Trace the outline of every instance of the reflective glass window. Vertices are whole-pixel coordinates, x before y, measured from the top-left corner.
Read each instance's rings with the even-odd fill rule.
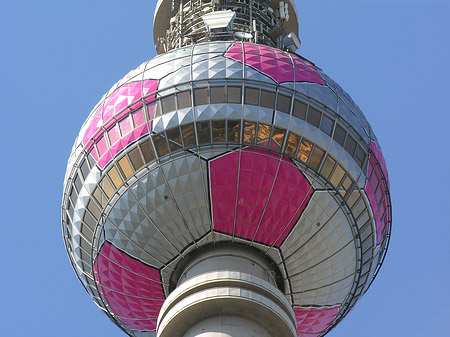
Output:
[[[98,186],[97,186],[92,195],[93,195],[96,200],[100,205],[104,206],[104,204],[102,196],[102,192]]]
[[[97,221],[93,218],[89,212],[85,212],[85,214],[83,220],[86,226],[88,226],[92,233],[94,230],[96,226]]]
[[[79,175],[77,174],[74,181],[74,186],[75,186],[78,193],[79,193],[82,187],[82,182]]]
[[[259,105],[259,89],[247,87],[245,89],[245,104],[255,105]]]
[[[227,141],[231,143],[239,143],[240,139],[240,121],[236,120],[228,120],[227,131]]]
[[[88,155],[87,158],[87,160],[89,163],[90,168],[92,169],[96,164],[95,160],[93,159],[91,155]]]
[[[242,94],[241,91],[242,88],[241,87],[233,86],[228,86],[227,89],[228,103],[241,103]]]
[[[107,174],[113,183],[116,189],[121,186],[123,182],[115,166],[113,166],[107,173]]]
[[[357,203],[353,206],[351,210],[355,218],[358,218],[361,213],[363,212],[366,207],[366,206],[362,198],[360,198]]]
[[[356,149],[356,151],[354,157],[360,166],[362,166],[364,163],[365,157],[365,153],[361,146],[359,144]]]
[[[92,247],[91,246],[83,237],[80,237],[80,246],[86,251],[90,251]]]
[[[180,131],[178,127],[176,127],[166,131],[166,134],[169,142],[169,146],[171,151],[176,151],[182,148],[181,136]]]
[[[348,176],[347,176],[343,182],[342,185],[343,188],[347,191],[349,190],[353,183],[352,179]]]
[[[299,141],[300,141],[300,137],[292,133],[289,133],[287,144],[285,152],[291,156],[295,156],[295,155]]]
[[[174,95],[168,95],[170,96],[163,97],[161,100],[162,110],[162,114],[165,114],[176,110],[175,107],[175,99]]]
[[[160,157],[161,157],[167,154],[169,150],[168,151],[168,146],[166,141],[160,134],[153,136],[153,139],[157,155]]]
[[[258,128],[257,138],[258,142],[263,141],[261,140],[266,140],[270,139],[271,130],[271,126],[265,124],[259,123]]]
[[[312,149],[313,144],[303,139],[301,143],[298,151],[297,158],[304,163],[307,163]]]
[[[275,127],[273,129],[273,134],[272,138],[275,143],[281,148],[282,147],[286,131],[286,130]]]
[[[144,166],[144,162],[140,152],[139,147],[136,147],[129,151],[128,155],[131,161],[133,167],[135,171],[139,170],[140,168]]]
[[[323,166],[322,167],[320,172],[323,177],[327,179],[328,178],[336,163],[336,161],[329,156],[328,156],[325,161]]]
[[[121,169],[126,179],[127,179],[133,174],[133,170],[131,166],[127,157],[128,156],[123,156],[118,162],[119,166]]]
[[[356,142],[350,135],[348,135],[345,142],[345,146],[344,147],[347,152],[348,152],[352,157],[354,153],[356,148],[357,143]]]
[[[78,197],[76,189],[72,187],[70,194],[70,198],[73,204],[75,204]]]
[[[83,235],[88,241],[92,242],[93,236],[93,231],[87,226],[85,222],[83,222],[81,226],[81,231]],[[88,214],[88,212],[84,213],[87,214]]]
[[[102,188],[106,195],[108,199],[111,199],[115,191],[115,190],[112,184],[109,179],[105,176],[102,180],[101,184]]]
[[[256,123],[254,122],[246,122],[244,123],[243,136],[243,143],[253,144],[255,140],[256,127]]]
[[[274,92],[269,91],[265,90],[261,90],[261,106],[272,109],[276,108],[275,107],[275,101],[276,93]]]
[[[312,125],[318,128],[319,128],[321,117],[321,112],[318,110],[310,106],[308,110],[307,122]]]
[[[149,163],[155,160],[156,158],[151,144],[150,140],[146,140],[146,141],[140,144],[140,147],[146,163]]]
[[[213,142],[225,142],[225,121],[223,120],[221,121],[212,121],[212,132]]]
[[[82,174],[84,180],[86,179],[90,171],[89,167],[88,166],[86,159],[81,165],[80,170]]]
[[[346,133],[345,129],[338,124],[336,124],[335,131],[333,137],[333,138],[336,142],[342,146],[343,146],[345,141],[347,131]]]
[[[201,144],[210,144],[211,142],[210,129],[210,125],[209,121],[204,121],[200,122],[197,122],[197,127],[198,143]]]
[[[189,90],[190,91],[185,91],[177,93],[177,107],[179,110],[182,109],[191,107],[191,91]]]
[[[210,88],[211,96],[211,104],[218,103],[225,103],[225,87],[221,86],[219,87],[212,87]]]
[[[184,146],[187,147],[191,147],[196,146],[196,143],[194,129],[192,122],[191,124],[189,124],[181,126],[181,130],[183,139]]]
[[[323,115],[321,122],[321,124],[320,129],[328,135],[331,136],[333,129],[334,121],[327,116],[325,115]]]
[[[280,94],[278,95],[277,104],[277,110],[278,110],[285,113],[290,113],[291,98],[292,97]]]
[[[325,152],[316,146],[313,151],[311,157],[310,162],[309,160],[309,165],[313,170],[317,171],[320,166],[321,163]]]
[[[89,200],[88,205],[87,203],[87,208],[91,213],[96,220],[98,220],[100,218],[101,212],[99,208],[97,206],[93,201],[94,200]]]
[[[337,165],[330,179],[331,184],[336,188],[337,187],[338,187],[341,181],[345,174],[345,172],[343,168],[339,165]]]
[[[209,103],[208,90],[208,88],[198,88],[194,89],[194,95],[195,105],[199,106],[201,105],[205,105]]]
[[[349,198],[347,199],[347,203],[349,207],[353,207],[354,204],[359,200],[360,194],[358,191],[353,191]]]
[[[304,103],[298,100],[295,100],[294,104],[293,115],[294,116],[303,120],[305,120],[307,108],[307,104]]]

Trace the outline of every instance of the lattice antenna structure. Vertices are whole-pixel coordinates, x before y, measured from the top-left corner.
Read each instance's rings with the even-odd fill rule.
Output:
[[[361,110],[348,93],[313,63],[295,53],[299,48],[297,12],[293,0],[160,0],[155,7],[154,38],[158,55],[125,75],[104,95],[86,119],[75,142],[67,164],[62,201],[62,229],[68,256],[77,276],[98,307],[130,337],[216,337],[220,336],[297,337],[323,337],[344,318],[367,290],[377,274],[386,254],[390,236],[392,215],[387,168],[378,140]]]
[[[295,48],[287,45],[288,39],[292,46],[292,38],[284,39],[288,34],[295,35],[296,49],[300,48],[300,42],[297,37],[298,31],[297,11],[294,2],[290,0],[282,1],[276,0],[160,0],[157,5],[155,13],[153,30],[157,53],[163,53],[173,49],[197,43],[212,41],[225,41],[236,40],[256,43],[278,48]]]

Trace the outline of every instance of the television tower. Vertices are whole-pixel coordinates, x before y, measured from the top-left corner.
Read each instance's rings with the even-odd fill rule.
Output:
[[[158,55],[130,72],[110,89],[90,113],[75,142],[67,166],[62,204],[63,235],[71,263],[79,279],[96,304],[130,337],[242,337],[313,337],[324,336],[351,310],[373,281],[385,257],[391,231],[391,207],[387,169],[377,138],[358,106],[340,86],[310,61],[295,53],[299,48],[297,11],[293,0],[158,0],[156,7],[153,32]]]

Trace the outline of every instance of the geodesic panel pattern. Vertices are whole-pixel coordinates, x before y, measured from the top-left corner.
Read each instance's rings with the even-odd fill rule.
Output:
[[[165,298],[163,292],[160,278],[159,271],[131,258],[126,254],[120,251],[107,242],[102,247],[95,265],[95,276],[98,283],[101,295],[119,320],[132,329],[141,330],[155,330],[157,317]]]
[[[279,246],[296,222],[308,202],[313,191],[308,181],[295,166],[287,159],[263,150],[247,148],[240,151],[233,152],[220,157],[210,162],[210,179],[214,229],[219,231],[270,245]]]
[[[333,306],[331,307],[294,307],[294,311],[296,316],[298,333],[298,337],[317,337],[321,336],[324,331],[329,328],[336,317],[339,311],[339,306]]]
[[[342,309],[327,324],[333,326],[348,312],[367,289],[384,256],[389,239],[391,212],[388,178],[383,156],[372,129],[354,101],[340,86],[310,62],[294,54],[250,43],[217,41],[190,46],[159,55],[129,73],[109,90],[90,114],[75,143],[68,164],[65,178],[62,216],[65,241],[71,262],[82,283],[97,303],[131,336],[141,336],[151,325],[137,325],[135,320],[145,322],[140,304],[116,294],[131,292],[126,286],[115,283],[122,276],[129,279],[128,271],[114,269],[106,249],[128,256],[117,263],[125,263],[128,258],[159,273],[164,280],[164,290],[169,292],[172,272],[186,255],[200,247],[222,241],[232,241],[251,245],[273,260],[278,267],[286,295],[293,306],[305,308],[338,307]],[[130,304],[140,316],[129,316]],[[303,334],[320,335],[324,332],[309,330]],[[148,317],[148,324],[157,316],[153,314]]]
[[[387,226],[391,220],[391,216],[389,198],[389,182],[385,162],[380,149],[378,147],[375,142],[371,142],[371,146],[372,152],[369,158],[369,163],[368,167],[367,180],[365,191],[369,199],[375,217],[377,238],[377,244],[380,244],[382,240],[387,234]]]
[[[305,60],[300,58],[296,55],[285,52],[278,49],[252,43],[234,43],[229,49],[226,56],[251,66],[274,79],[277,83],[288,82],[308,82],[322,85],[326,84],[312,64]]]
[[[351,287],[355,276],[355,269],[354,262],[356,258],[356,251],[353,242],[352,229],[344,213],[337,202],[328,191],[316,191],[313,195],[299,222],[293,229],[281,247],[291,284],[291,294],[294,303],[299,305],[306,303],[317,306],[325,306],[343,302]]]
[[[162,165],[161,169],[153,170],[141,178],[126,191],[112,208],[104,226],[105,238],[114,245],[131,255],[155,267],[160,268],[179,254],[194,241],[205,234],[210,230],[209,205],[206,190],[206,163],[195,156],[187,156]]]

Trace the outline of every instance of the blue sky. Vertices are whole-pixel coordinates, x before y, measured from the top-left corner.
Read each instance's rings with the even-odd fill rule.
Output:
[[[85,1],[19,1],[5,0],[0,11],[1,51],[1,91],[4,117],[2,127],[4,143],[0,168],[3,179],[0,205],[3,231],[0,255],[2,259],[0,310],[2,335],[12,337],[48,337],[59,336],[116,337],[125,336],[92,302],[72,271],[63,245],[60,222],[60,205],[66,162],[78,130],[92,108],[106,91],[132,68],[155,56],[152,35],[153,12],[156,1],[144,0],[127,1],[111,0]],[[446,0],[378,0],[297,0],[302,48],[299,53],[314,62],[345,88],[359,105],[374,129],[382,146],[390,175],[394,222],[391,243],[386,260],[375,282],[355,308],[328,336],[333,337],[449,337],[448,320],[450,313],[450,247],[449,194],[450,150],[446,145],[450,131],[450,2]]]

